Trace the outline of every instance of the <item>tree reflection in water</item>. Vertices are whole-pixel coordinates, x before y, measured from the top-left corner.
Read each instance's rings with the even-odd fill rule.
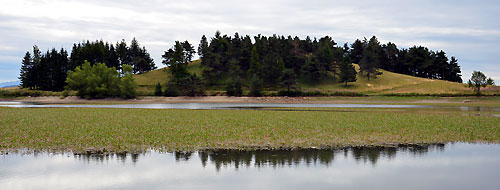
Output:
[[[444,151],[446,144],[428,144],[426,145],[411,145],[389,146],[365,146],[326,150],[318,149],[279,150],[258,150],[252,151],[230,150],[213,150],[194,152],[175,152],[171,153],[177,162],[182,162],[189,161],[193,156],[198,155],[203,167],[205,167],[210,164],[214,165],[217,171],[224,167],[233,167],[236,169],[243,167],[288,167],[301,165],[303,164],[307,166],[314,165],[320,165],[329,166],[333,164],[336,156],[343,156],[348,159],[350,155],[358,163],[369,163],[375,166],[378,160],[382,157],[390,160],[395,158],[397,154],[407,152],[416,157],[426,155],[430,150],[440,151]],[[83,154],[73,155],[77,159],[86,162],[102,162],[112,160],[118,160],[124,163],[129,158],[134,164],[138,161],[140,156],[146,156],[143,154],[117,153],[115,154]]]
[[[308,166],[318,164],[328,166],[332,165],[336,156],[343,156],[347,158],[349,154],[358,162],[376,164],[381,156],[390,160],[394,158],[398,152],[407,152],[414,156],[423,156],[431,150],[444,151],[445,144],[430,144],[428,145],[408,145],[393,147],[355,147],[333,150],[308,149],[296,150],[263,150],[251,151],[229,150],[207,151],[202,151],[198,152],[199,158],[205,168],[208,163],[213,164],[218,172],[223,167],[235,167],[235,169],[242,167],[264,167],[269,166],[274,167],[297,166],[301,164]],[[188,161],[192,156],[194,152],[174,152],[176,161]]]

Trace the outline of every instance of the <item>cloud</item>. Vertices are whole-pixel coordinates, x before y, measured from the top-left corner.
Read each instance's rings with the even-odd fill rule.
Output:
[[[321,37],[328,34],[339,42],[352,42],[357,38],[368,37],[375,35],[383,42],[391,41],[402,47],[408,47],[414,45],[424,45],[436,50],[442,49],[460,60],[464,73],[471,73],[473,69],[485,71],[486,75],[498,75],[489,72],[485,69],[499,65],[490,52],[500,52],[500,47],[493,45],[500,41],[500,25],[495,19],[499,16],[498,9],[500,5],[499,1],[483,1],[479,2],[445,0],[437,2],[428,0],[415,2],[389,0],[373,1],[365,0],[353,2],[345,0],[335,1],[325,1],[313,0],[306,2],[297,0],[259,1],[244,0],[235,2],[227,0],[217,1],[192,0],[188,1],[162,1],[156,0],[139,2],[130,0],[120,1],[77,0],[67,1],[47,0],[43,1],[25,0],[3,2],[0,8],[0,46],[0,56],[16,56],[18,61],[0,58],[0,64],[20,64],[23,54],[36,43],[42,50],[54,47],[64,47],[69,49],[74,42],[102,39],[113,43],[122,39],[129,41],[134,37],[149,50],[157,65],[161,66],[161,55],[177,40],[188,40],[196,46],[199,42],[201,35],[212,36],[217,29],[232,36],[236,31],[244,35],[271,34]],[[471,51],[467,48],[472,46],[482,48]],[[0,74],[6,73],[2,70]]]

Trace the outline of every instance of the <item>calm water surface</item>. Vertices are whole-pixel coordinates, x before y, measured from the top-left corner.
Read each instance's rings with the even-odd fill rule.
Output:
[[[159,153],[154,151],[143,154],[133,154],[102,156],[74,155],[70,153],[60,154],[50,154],[46,153],[25,155],[19,154],[0,155],[0,189],[385,189],[498,189],[500,182],[500,145],[488,144],[471,144],[459,143],[454,144],[390,148],[353,148],[338,150],[269,151],[240,152],[236,151]]]
[[[450,107],[440,106],[418,105],[400,105],[378,104],[316,104],[294,103],[181,103],[159,104],[125,104],[103,105],[95,105],[89,104],[79,105],[57,104],[38,104],[22,102],[0,102],[0,107],[30,108],[129,108],[152,109],[250,109],[273,108],[351,108],[398,108],[421,109],[450,109],[464,111],[500,111],[500,108],[490,107]]]

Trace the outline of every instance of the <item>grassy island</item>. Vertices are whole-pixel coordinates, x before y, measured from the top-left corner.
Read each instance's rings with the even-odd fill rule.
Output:
[[[337,148],[351,146],[426,143],[471,142],[500,143],[500,117],[495,116],[496,112],[475,112],[451,111],[416,111],[400,109],[327,108],[319,110],[302,109],[297,111],[255,110],[165,110],[143,109],[61,108],[0,108],[0,149],[4,152],[26,149],[33,151],[72,151],[76,153],[87,152],[140,152],[152,149],[167,151],[189,151],[211,149],[284,149],[307,148]]]

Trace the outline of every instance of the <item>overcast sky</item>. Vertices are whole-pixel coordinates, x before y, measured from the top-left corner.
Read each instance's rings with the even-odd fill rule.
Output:
[[[17,80],[22,59],[26,51],[31,51],[33,45],[38,45],[43,52],[52,47],[59,48],[63,47],[70,51],[73,43],[88,40],[102,39],[114,43],[124,38],[128,43],[134,37],[150,52],[157,66],[163,67],[160,56],[177,40],[187,40],[197,46],[202,35],[212,36],[219,29],[223,34],[258,35],[296,35],[302,38],[307,35],[319,38],[326,35],[332,36],[339,43],[352,42],[356,39],[376,35],[382,43],[395,42],[400,48],[416,45],[426,46],[433,50],[444,50],[448,55],[457,57],[461,66],[464,81],[468,80],[473,70],[480,70],[500,84],[500,19],[500,1],[430,0],[407,1],[399,0],[362,0],[354,2],[349,0],[342,1],[324,0],[277,0],[273,1],[245,0],[241,1],[175,0],[147,0],[142,1],[130,0],[64,0],[2,0],[0,8],[0,82]]]

